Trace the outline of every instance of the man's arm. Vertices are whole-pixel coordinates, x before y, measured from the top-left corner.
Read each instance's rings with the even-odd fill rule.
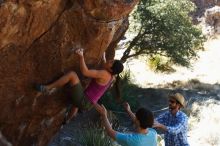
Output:
[[[131,111],[130,106],[126,101],[124,104],[124,107],[126,111],[134,123],[135,123],[136,118],[135,114]]]
[[[164,125],[156,121],[154,121],[153,127],[156,128],[158,128],[164,131],[167,131],[167,127]]]
[[[116,131],[112,129],[111,125],[107,117],[107,110],[106,109],[103,105],[99,107],[99,111],[97,111],[101,114],[103,121],[104,126],[106,131],[109,136],[115,140],[116,138]]]
[[[103,107],[97,103],[93,103],[94,108],[101,114],[103,110]]]
[[[157,117],[154,121],[153,127],[156,128],[160,129],[164,131],[167,131],[167,129],[166,125],[164,125],[168,119],[168,116],[166,112],[162,114]]]
[[[165,131],[168,131],[169,133],[176,134],[180,133],[183,129],[185,125],[186,125],[188,120],[187,119],[186,117],[180,117],[180,119],[179,119],[177,124],[171,126],[167,126],[156,121],[154,123],[153,127],[158,128]]]
[[[162,114],[160,114],[156,119],[155,117],[155,121],[157,121],[159,123],[163,124],[168,120],[167,116],[168,116],[166,112]]]

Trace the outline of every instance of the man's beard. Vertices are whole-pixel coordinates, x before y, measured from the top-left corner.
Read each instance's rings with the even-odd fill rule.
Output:
[[[177,108],[171,105],[169,105],[169,109],[171,110],[175,110],[173,109]]]

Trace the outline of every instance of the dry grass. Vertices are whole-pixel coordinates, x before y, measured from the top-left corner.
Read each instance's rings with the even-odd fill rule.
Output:
[[[220,101],[212,99],[209,99],[205,101],[200,101],[193,103],[192,108],[191,117],[190,115],[189,121],[190,125],[189,126],[189,141],[192,146],[220,146],[220,120]]]

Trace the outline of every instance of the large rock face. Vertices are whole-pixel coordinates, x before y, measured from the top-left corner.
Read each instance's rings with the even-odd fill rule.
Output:
[[[45,84],[53,81],[69,70],[76,70],[80,75],[78,57],[70,52],[70,48],[77,45],[85,48],[85,59],[89,67],[96,67],[99,65],[103,52],[107,51],[110,58],[114,57],[114,48],[115,44],[125,32],[128,25],[127,17],[139,0],[52,0],[48,1],[42,0],[0,0],[0,65],[0,105],[1,109],[0,120],[0,144],[4,145],[25,146],[35,145],[40,146],[46,145],[53,135],[59,128],[63,120],[66,107],[69,99],[62,90],[50,96],[43,96],[37,97],[36,92],[33,88],[34,83],[41,83]]]

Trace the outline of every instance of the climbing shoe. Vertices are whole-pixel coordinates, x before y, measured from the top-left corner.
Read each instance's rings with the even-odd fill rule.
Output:
[[[50,95],[56,91],[56,88],[48,89],[47,90],[46,86],[39,84],[38,83],[35,87],[36,90],[41,93],[45,95]]]
[[[46,92],[47,90],[45,86],[43,85],[37,84],[35,87],[35,89],[39,92]]]

